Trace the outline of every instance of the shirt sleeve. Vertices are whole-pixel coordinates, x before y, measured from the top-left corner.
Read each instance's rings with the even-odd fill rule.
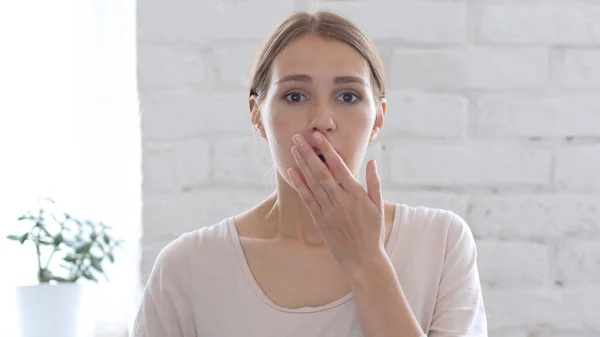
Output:
[[[467,223],[459,216],[449,211],[450,219],[445,257],[431,326],[428,337],[487,337],[487,322],[480,281],[477,265],[477,250],[472,233]]]
[[[196,337],[196,329],[194,320],[191,300],[190,273],[184,238],[186,234],[168,244],[158,255],[149,278],[145,286],[141,303],[133,324],[131,337]]]

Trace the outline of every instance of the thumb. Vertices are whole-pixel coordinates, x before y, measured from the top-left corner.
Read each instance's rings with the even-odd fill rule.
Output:
[[[383,215],[383,201],[381,185],[381,180],[379,175],[377,171],[377,166],[375,160],[372,160],[367,164],[366,175],[367,193],[370,198],[375,204],[379,210]]]

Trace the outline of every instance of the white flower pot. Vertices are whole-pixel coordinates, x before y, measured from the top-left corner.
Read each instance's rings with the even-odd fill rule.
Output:
[[[19,320],[19,325],[22,337],[91,337],[94,329],[93,304],[93,286],[78,284],[61,284],[55,285],[43,284],[38,285],[17,287],[16,291]]]

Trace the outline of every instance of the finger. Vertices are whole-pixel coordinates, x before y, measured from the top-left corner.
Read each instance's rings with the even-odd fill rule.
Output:
[[[316,131],[313,135],[318,149],[323,154],[329,170],[339,183],[346,191],[361,185],[360,184],[332,145],[323,135]]]
[[[314,176],[312,171],[309,166],[305,158],[297,146],[292,146],[292,153],[300,169],[302,175],[305,181],[308,188],[313,194],[316,200],[320,206],[325,206],[331,204],[331,200],[328,194],[323,187],[317,180]]]
[[[333,200],[340,189],[338,184],[335,180],[329,169],[323,161],[319,157],[311,145],[300,135],[295,135],[294,140],[302,155],[306,161],[315,179],[327,192],[332,200]]]
[[[313,216],[320,216],[321,212],[320,206],[315,199],[313,193],[309,189],[305,183],[302,178],[294,168],[289,168],[287,172],[291,179],[294,186],[298,192],[306,206],[313,215]]]
[[[367,174],[366,179],[367,189],[367,193],[372,201],[373,201],[381,213],[383,214],[383,199],[381,185],[381,180],[379,175],[377,171],[375,160],[371,160],[367,165]]]

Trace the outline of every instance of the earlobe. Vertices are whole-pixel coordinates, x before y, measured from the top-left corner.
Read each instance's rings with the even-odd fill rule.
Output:
[[[264,129],[262,125],[262,124],[258,123],[260,124],[254,124],[254,128],[261,136],[266,137],[266,135],[264,131]]]
[[[264,129],[262,125],[261,115],[260,110],[260,106],[257,101],[257,97],[254,95],[252,95],[249,100],[249,107],[251,115],[251,121],[253,125],[255,130],[262,136],[265,137]]]
[[[377,138],[380,128],[378,127],[374,127],[370,137],[370,142],[371,142]]]
[[[370,141],[372,141],[377,137],[380,130],[383,126],[384,122],[384,118],[387,110],[387,102],[385,98],[381,98],[381,103],[380,108],[377,114],[371,135]]]

